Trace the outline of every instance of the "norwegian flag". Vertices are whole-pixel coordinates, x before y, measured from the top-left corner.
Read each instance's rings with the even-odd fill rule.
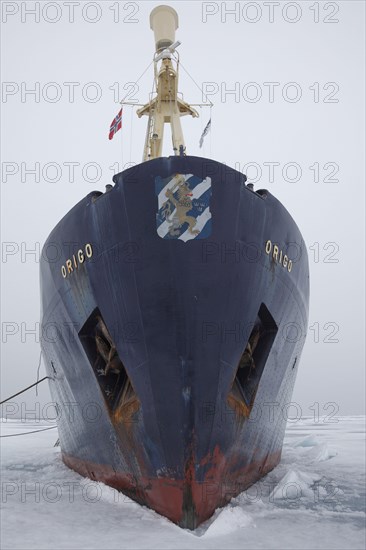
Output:
[[[113,120],[110,127],[109,134],[109,140],[111,140],[114,136],[117,131],[121,129],[122,125],[122,107],[121,109],[117,115]]]

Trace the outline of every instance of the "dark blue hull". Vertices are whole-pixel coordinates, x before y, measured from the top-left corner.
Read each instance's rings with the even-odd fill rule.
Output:
[[[59,406],[58,426],[64,462],[86,476],[106,482],[185,527],[194,528],[227,501],[273,468],[279,462],[288,408],[307,328],[309,284],[307,253],[300,232],[285,208],[267,191],[256,193],[246,186],[244,175],[214,161],[195,157],[169,157],[146,162],[115,176],[115,186],[104,194],[93,192],[77,204],[58,224],[44,245],[41,269],[43,348],[53,399]],[[117,360],[117,367],[109,372],[102,348]],[[101,322],[108,331],[107,337],[100,332]],[[185,176],[186,186],[177,177]]]

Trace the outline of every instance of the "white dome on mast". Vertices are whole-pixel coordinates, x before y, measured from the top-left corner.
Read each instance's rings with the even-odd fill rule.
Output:
[[[156,52],[160,52],[161,50],[170,47],[175,41],[175,32],[178,28],[178,14],[172,7],[165,5],[160,5],[153,9],[150,15],[150,27],[154,32]]]

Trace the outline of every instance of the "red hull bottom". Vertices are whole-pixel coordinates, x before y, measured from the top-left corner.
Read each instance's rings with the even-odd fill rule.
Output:
[[[203,522],[210,518],[216,509],[225,505],[233,498],[249,487],[269,472],[279,463],[281,456],[281,450],[268,455],[261,461],[253,461],[244,468],[231,471],[227,468],[228,464],[222,454],[217,451],[214,462],[214,466],[207,474],[203,482],[196,481],[193,477],[194,467],[187,467],[185,479],[174,479],[165,477],[155,478],[141,478],[136,484],[136,479],[131,475],[119,473],[109,466],[97,464],[79,459],[63,453],[62,457],[64,462],[67,466],[83,476],[96,481],[102,482],[122,492],[135,501],[150,508],[183,528],[194,529]]]

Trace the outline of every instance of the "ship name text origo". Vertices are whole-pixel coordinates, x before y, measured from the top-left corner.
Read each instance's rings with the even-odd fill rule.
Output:
[[[86,259],[90,259],[93,254],[93,249],[91,243],[86,243],[83,249],[79,249],[76,254],[72,254],[72,259],[67,259],[65,263],[61,267],[61,271],[63,278],[67,278],[74,270],[79,268],[79,266],[83,264]]]

